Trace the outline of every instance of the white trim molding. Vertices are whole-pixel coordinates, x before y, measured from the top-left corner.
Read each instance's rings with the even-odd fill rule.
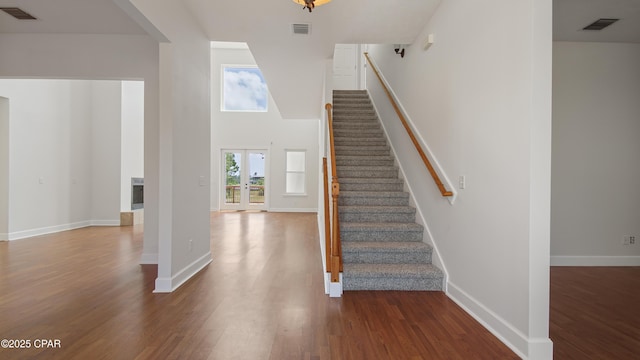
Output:
[[[318,208],[272,208],[267,211],[272,212],[288,212],[297,213],[295,212],[302,213],[314,213],[318,212]]]
[[[27,230],[18,231],[7,234],[7,240],[11,241],[21,239],[38,236],[54,233],[88,227],[92,225],[92,220],[85,221],[58,225]]]
[[[523,359],[529,359],[533,360],[542,359],[547,359],[546,354],[552,354],[553,344],[549,338],[544,339],[538,338],[529,338],[519,330],[513,327],[513,326],[453,283],[449,282],[447,288],[446,294],[450,298],[519,356]]]
[[[158,264],[158,253],[142,253],[140,259],[139,264],[143,265]]]
[[[90,226],[120,226],[120,219],[116,219],[118,220],[93,220],[90,222]]]
[[[211,252],[207,252],[207,253],[190,264],[170,278],[162,278],[158,277],[155,282],[155,288],[154,293],[169,293],[174,291],[192,277],[203,269],[212,262]]]
[[[120,226],[120,219],[115,220],[89,220],[78,222],[51,226],[33,229],[18,231],[6,234],[0,234],[0,241],[10,241],[44,235],[88,227],[95,226]]]
[[[625,266],[640,266],[640,256],[551,256],[550,263],[551,266]]]
[[[331,282],[331,274],[327,274],[330,283],[329,284],[329,296],[332,297],[341,297],[343,293],[343,273],[339,273],[339,282]]]

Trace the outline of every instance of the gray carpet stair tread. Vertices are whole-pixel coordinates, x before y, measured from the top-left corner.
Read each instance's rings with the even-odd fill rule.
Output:
[[[344,276],[355,277],[353,278],[368,277],[411,278],[430,278],[441,279],[443,275],[441,270],[431,264],[343,264]]]
[[[339,208],[340,213],[378,213],[382,214],[395,213],[415,213],[415,208],[408,206],[360,206],[356,205],[352,206],[344,205]]]
[[[342,247],[343,253],[354,252],[390,252],[394,253],[412,251],[431,251],[432,247],[426,243],[420,242],[344,242]]]
[[[387,160],[394,161],[393,157],[389,155],[368,155],[370,156],[365,155],[361,156],[353,155],[336,155],[336,159],[337,161],[344,160],[351,160],[366,159],[370,159]]]
[[[341,187],[339,202],[340,230],[343,239],[342,246],[344,263],[343,290],[386,290],[429,291],[442,289],[443,273],[431,264],[433,248],[422,241],[424,236],[424,227],[415,222],[416,209],[410,206],[409,193],[405,192],[404,182],[401,178],[385,134],[366,90],[333,91],[333,112],[337,173]]]
[[[398,167],[394,165],[359,165],[355,164],[345,165],[336,165],[338,169],[338,173],[339,175],[341,170],[346,171],[371,171],[375,172],[376,171],[391,171],[398,172]],[[397,178],[397,173],[396,176]]]
[[[371,142],[378,143],[376,146],[386,146],[386,141],[378,137],[371,137],[373,138],[365,137],[354,138],[348,137],[344,137],[336,136],[333,140],[337,143],[344,143],[345,147],[351,144],[355,144],[366,145],[366,143],[373,143]],[[339,144],[334,144],[337,145]]]
[[[405,192],[393,191],[341,191],[339,197],[349,197],[376,198],[380,197],[397,198],[408,198],[409,194]]]
[[[345,150],[358,150],[362,151],[373,150],[389,150],[389,146],[388,145],[380,146],[382,145],[372,146],[360,146],[340,145],[341,146],[336,145],[335,148],[336,151]]]
[[[361,159],[347,158],[342,158],[336,159],[336,166],[348,166],[350,165],[357,166],[361,165],[366,166],[395,166],[394,160],[383,157],[378,158],[374,157],[361,157]]]
[[[339,179],[340,184],[345,183],[358,183],[362,184],[371,183],[393,183],[395,184],[404,182],[400,179],[396,178],[352,178],[344,177]]]
[[[341,222],[340,227],[342,231],[365,231],[388,232],[408,231],[411,232],[423,231],[422,225],[415,223],[378,223],[356,222]]]

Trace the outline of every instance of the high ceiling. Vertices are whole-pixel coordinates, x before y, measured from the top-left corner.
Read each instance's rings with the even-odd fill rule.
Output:
[[[247,2],[237,1],[185,0],[212,40],[254,42],[281,36],[290,36],[290,24],[295,23],[311,23],[313,38],[322,37],[333,43],[410,43],[424,25],[441,0],[405,0],[399,1],[377,0],[333,0],[330,4],[317,8],[311,14],[289,0],[280,0]],[[0,7],[20,7],[38,18],[34,21],[19,21],[0,11],[0,33],[78,33],[101,34],[144,34],[143,30],[110,0],[0,0]],[[554,0],[554,39],[566,41],[604,41],[640,43],[640,0]],[[582,31],[583,27],[598,19],[611,17],[622,19],[604,31]]]
[[[18,7],[34,16],[38,20],[18,20],[5,13],[0,11],[0,33],[76,33],[99,34],[145,34],[145,32],[111,0],[0,0],[0,7]]]
[[[441,0],[405,0],[399,1],[377,0],[334,0],[325,6],[317,7],[310,13],[290,0],[264,1],[256,1],[249,3],[237,1],[186,0],[212,39],[224,41],[251,41],[281,37],[291,38],[291,23],[310,23],[312,28],[311,36],[316,40],[322,38],[334,43],[411,43],[424,26]]]
[[[334,0],[328,4],[317,7],[311,14],[290,0],[247,1],[199,0],[165,0],[183,2],[204,31],[212,41],[246,42],[263,72],[283,117],[289,119],[317,118],[322,105],[320,101],[323,76],[324,61],[331,58],[335,43],[412,43],[437,9],[442,0]],[[115,4],[144,3],[148,6],[162,6],[165,1],[141,0],[0,0],[0,7],[20,7],[39,19],[20,21],[0,11],[0,33],[49,33],[116,34],[145,34],[144,30]],[[640,43],[640,0],[554,0],[554,40],[571,41],[604,41]],[[598,19],[611,17],[622,19],[603,31],[582,31],[583,27]],[[310,24],[310,35],[293,35],[291,28],[294,23]]]
[[[222,41],[247,42],[269,85],[270,90],[284,118],[289,119],[317,118],[322,107],[321,100],[325,61],[331,58],[336,43],[411,43],[424,27],[441,0],[334,0],[328,4],[317,7],[311,14],[291,0],[275,0],[263,1],[181,0],[211,40]],[[128,2],[161,7],[167,1],[135,0],[0,0],[0,6],[18,6],[39,19],[20,21],[0,12],[0,33],[76,33],[99,34],[140,34],[144,32],[115,4]],[[294,23],[310,24],[310,35],[293,35],[291,28]]]
[[[335,43],[395,42],[410,43],[428,20],[440,0],[405,0],[401,1],[375,0],[335,0],[328,5],[317,7],[312,14],[290,0],[257,1],[249,3],[238,1],[183,0],[192,11],[212,40],[225,41],[259,41],[266,38],[272,39],[281,36],[290,36],[291,23],[310,23],[312,27],[312,36],[317,39],[322,37]],[[36,16],[37,20],[19,21],[0,11],[0,33],[78,33],[101,34],[140,34],[144,32],[111,0],[0,0],[0,7],[18,7]]]
[[[554,0],[553,10],[554,14],[553,24],[554,28],[554,40],[563,41],[617,42],[640,43],[640,0]],[[619,18],[619,21],[600,31],[590,31],[581,29],[600,18]]]

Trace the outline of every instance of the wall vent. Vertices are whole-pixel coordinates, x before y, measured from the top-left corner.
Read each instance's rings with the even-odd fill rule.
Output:
[[[1,10],[17,19],[22,20],[36,20],[36,17],[35,17],[21,9],[16,7],[0,7],[0,11]]]
[[[294,35],[308,35],[310,34],[311,24],[305,23],[300,23],[296,24],[292,24],[292,31]]]
[[[605,28],[618,21],[620,19],[605,18],[601,18],[587,26],[582,29],[585,30],[601,30]]]

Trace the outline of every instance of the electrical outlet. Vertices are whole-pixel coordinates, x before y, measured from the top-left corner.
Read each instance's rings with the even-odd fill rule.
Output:
[[[631,236],[630,235],[629,240],[630,245],[635,245],[636,242],[634,241],[636,240],[635,237],[636,236]]]
[[[636,243],[636,236],[630,235],[626,236],[624,236],[623,241],[623,245],[635,245]]]
[[[188,249],[190,253],[192,251],[192,247],[193,243],[192,239],[189,239]]]

